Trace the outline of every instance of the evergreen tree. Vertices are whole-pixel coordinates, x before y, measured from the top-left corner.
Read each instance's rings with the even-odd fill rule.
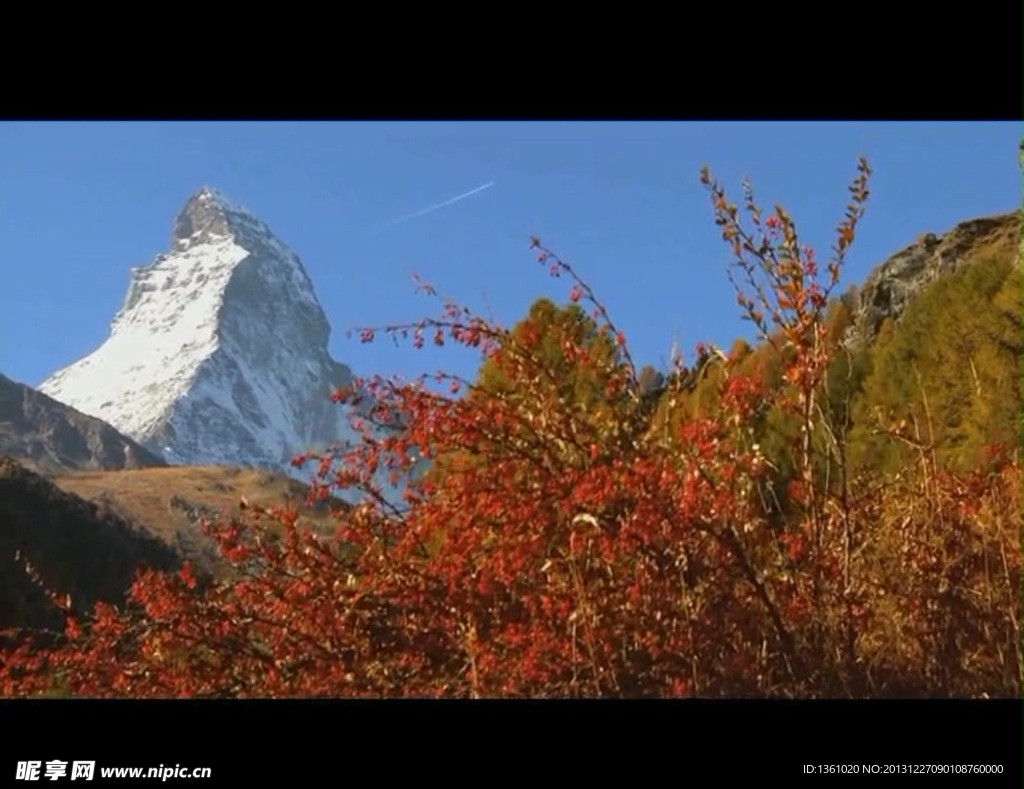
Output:
[[[1022,325],[1020,272],[1012,260],[988,259],[970,265],[936,281],[910,303],[898,324],[887,324],[873,343],[867,363],[869,370],[855,408],[856,426],[851,435],[851,452],[859,466],[894,472],[921,450],[934,451],[939,462],[961,469],[973,465],[985,445],[1019,439],[1021,404],[1021,339]]]
[[[497,399],[514,406],[526,434],[548,436],[553,451],[567,451],[584,458],[591,445],[613,446],[636,436],[644,423],[644,399],[636,389],[626,385],[628,375],[613,337],[576,304],[560,307],[547,298],[539,298],[531,307],[527,316],[513,327],[504,342],[483,364],[467,399],[475,404]],[[488,458],[459,456],[439,457],[427,479],[436,482],[454,468],[487,462]],[[643,379],[647,385],[657,385],[657,375],[646,374]],[[562,423],[553,417],[572,413],[573,418]]]

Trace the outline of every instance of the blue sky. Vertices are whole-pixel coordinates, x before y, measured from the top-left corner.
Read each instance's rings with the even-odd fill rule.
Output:
[[[32,385],[100,345],[128,287],[128,270],[167,250],[173,220],[189,195],[203,185],[214,186],[261,217],[302,258],[333,328],[331,352],[359,373],[414,375],[442,368],[472,377],[478,360],[467,352],[397,349],[389,343],[366,345],[345,338],[345,328],[409,321],[438,312],[437,304],[414,292],[413,271],[444,293],[511,325],[543,294],[565,303],[570,283],[549,278],[527,246],[532,234],[574,264],[600,295],[627,336],[638,364],[664,364],[675,334],[684,350],[703,340],[725,345],[750,329],[740,321],[725,270],[729,258],[697,174],[705,163],[739,201],[741,179],[748,175],[764,208],[780,202],[795,218],[804,238],[825,261],[859,155],[867,155],[874,170],[871,198],[846,270],[845,283],[857,283],[873,267],[924,232],[942,233],[963,219],[1011,210],[1021,204],[1021,175],[1017,165],[1021,123],[409,122],[405,123],[301,122],[3,123],[0,130],[0,373]],[[428,214],[380,227],[491,182],[493,186]]]

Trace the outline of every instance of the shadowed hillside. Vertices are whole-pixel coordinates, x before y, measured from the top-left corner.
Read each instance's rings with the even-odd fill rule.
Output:
[[[59,596],[70,596],[72,612],[84,616],[97,601],[116,602],[122,600],[138,567],[172,570],[180,563],[173,550],[152,536],[133,527],[108,510],[61,490],[49,481],[8,457],[0,458],[0,628],[23,627],[54,629],[61,628],[63,615],[37,587],[37,579]]]
[[[71,469],[121,469],[167,465],[162,459],[100,420],[81,413],[23,384],[18,383],[0,374],[0,453],[25,460],[28,466],[43,471]]]

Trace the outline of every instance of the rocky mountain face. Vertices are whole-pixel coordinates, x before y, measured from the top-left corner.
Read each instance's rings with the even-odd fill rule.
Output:
[[[871,340],[887,317],[897,321],[909,301],[935,279],[985,257],[1008,256],[1016,259],[1019,266],[1022,249],[1022,212],[1015,212],[963,221],[942,236],[926,233],[912,244],[892,256],[869,274],[859,291],[859,312],[857,325],[850,339]]]
[[[290,463],[295,454],[350,440],[353,436],[341,406],[330,403],[330,392],[353,382],[352,370],[331,358],[327,349],[330,327],[298,256],[276,238],[264,222],[211,188],[203,188],[189,199],[174,224],[170,250],[147,266],[132,269],[128,293],[105,342],[88,356],[53,374],[39,387],[40,391],[83,412],[107,422],[173,464],[246,466],[296,474]]]
[[[145,567],[166,571],[178,567],[181,561],[169,546],[120,519],[113,513],[62,490],[9,457],[0,457],[0,629],[23,627],[62,630],[64,614],[44,592],[44,588],[70,602],[71,611],[82,618],[98,600],[115,604],[123,600],[137,569]]]
[[[31,388],[0,375],[0,455],[9,455],[24,460],[40,471],[132,469],[167,465],[162,458],[120,433],[104,422],[75,410]]]

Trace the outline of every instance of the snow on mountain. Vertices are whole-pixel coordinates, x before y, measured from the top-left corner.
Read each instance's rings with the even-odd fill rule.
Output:
[[[126,300],[112,322],[109,338],[88,356],[53,374],[38,389],[51,397],[106,422],[175,464],[222,464],[261,467],[308,479],[312,470],[296,471],[289,463],[295,454],[355,438],[340,406],[330,403],[330,391],[353,382],[352,370],[332,359],[327,349],[330,327],[299,258],[273,235],[265,223],[212,188],[204,188],[189,198],[174,226],[171,249],[147,266],[132,269]]]

